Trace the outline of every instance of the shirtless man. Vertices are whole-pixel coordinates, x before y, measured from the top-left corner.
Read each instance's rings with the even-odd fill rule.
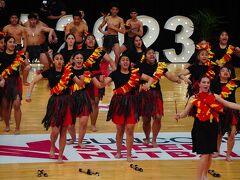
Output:
[[[16,50],[23,50],[24,52],[26,51],[27,43],[27,36],[25,28],[21,25],[19,23],[19,18],[18,14],[14,13],[12,13],[9,20],[10,20],[10,24],[7,25],[3,28],[3,32],[7,35],[13,36],[15,38],[17,46],[16,45]],[[23,48],[22,45],[22,40],[23,42]]]
[[[103,18],[103,21],[98,28],[99,31],[104,34],[103,44],[103,48],[109,53],[113,50],[115,55],[115,62],[116,66],[118,64],[118,60],[120,56],[120,48],[118,36],[118,33],[122,33],[123,34],[125,33],[124,20],[120,17],[118,15],[119,10],[117,5],[112,5],[110,10],[111,14],[112,15],[106,16],[107,17]],[[103,28],[106,23],[107,25],[107,30],[105,31],[104,32],[102,28]]]
[[[45,44],[41,44],[42,42],[42,38],[44,34],[44,33],[48,33],[48,41],[49,43],[53,43],[54,41],[54,31],[52,28],[46,27],[40,24],[37,24],[38,19],[36,15],[37,14],[31,13],[33,14],[29,14],[28,18],[29,22],[29,27],[26,27],[28,43],[27,50],[27,56],[31,59],[35,58],[39,58],[41,64],[43,64],[43,70],[44,70],[48,69],[50,64],[47,58],[40,58],[41,54],[46,54],[44,53],[48,52],[48,46]]]
[[[27,35],[26,30],[23,26],[19,24],[19,18],[18,14],[14,13],[12,13],[10,17],[10,24],[6,25],[3,29],[3,32],[6,33],[6,34],[14,37],[16,41],[16,51],[22,50],[22,51],[26,52],[27,42]],[[30,64],[26,62],[26,64],[25,64],[21,67],[22,69],[23,80],[23,84],[27,86],[29,83],[27,82],[27,78],[30,70],[31,68]],[[23,44],[22,46],[22,42],[23,40]]]
[[[43,53],[40,53],[39,60],[40,62],[44,62],[51,61],[50,58],[51,60],[49,53],[48,54],[49,49],[47,40],[46,39],[46,34],[44,33],[40,33],[39,36],[39,41],[38,41],[41,46],[42,46],[44,50]],[[38,28],[45,27],[49,28],[49,26],[40,20],[39,21],[39,17],[38,13],[34,12],[33,12],[37,17],[36,27]],[[56,34],[54,30],[53,35],[54,43],[58,43],[57,42],[58,39]],[[30,26],[30,23],[29,20],[27,21],[22,25],[27,28],[31,27]]]
[[[143,23],[139,20],[137,18],[138,14],[136,9],[134,8],[130,10],[130,15],[131,19],[129,19],[126,21],[126,25],[125,27],[127,35],[125,40],[122,46],[121,47],[121,53],[125,52],[126,50],[130,50],[133,43],[132,41],[133,41],[134,36],[138,35],[138,36],[142,37],[143,35]]]
[[[67,25],[65,31],[65,36],[70,33],[74,35],[76,39],[76,44],[78,49],[81,48],[82,44],[84,40],[84,33],[87,32],[88,32],[88,27],[86,23],[87,22],[84,22],[82,18],[82,14],[78,11],[75,11],[73,14],[73,22],[72,22],[68,24]]]

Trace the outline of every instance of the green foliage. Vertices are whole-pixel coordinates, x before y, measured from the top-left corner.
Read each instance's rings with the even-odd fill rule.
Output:
[[[191,20],[193,21],[194,27],[195,39],[196,37],[197,41],[201,40],[212,41],[214,40],[214,33],[220,29],[222,25],[226,25],[228,23],[223,19],[226,17],[222,16],[217,16],[207,9],[203,9],[205,10],[198,10],[190,16]]]

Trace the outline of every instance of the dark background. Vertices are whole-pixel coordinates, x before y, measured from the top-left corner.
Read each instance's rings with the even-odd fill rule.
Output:
[[[174,42],[176,32],[169,31],[164,29],[164,25],[168,19],[174,16],[179,15],[186,16],[190,18],[190,15],[199,10],[207,9],[211,11],[214,15],[223,17],[227,24],[220,28],[228,30],[230,37],[230,42],[240,47],[240,30],[239,26],[240,22],[240,0],[225,1],[201,0],[186,1],[180,0],[176,1],[148,0],[131,0],[125,1],[123,0],[119,1],[113,1],[119,4],[119,16],[126,20],[129,18],[129,11],[133,6],[137,9],[139,15],[147,15],[152,17],[156,19],[160,26],[160,33],[158,38],[151,47],[160,52],[160,56],[162,56],[162,49],[173,48],[178,49],[179,45]],[[93,27],[96,20],[101,16],[100,12],[103,10],[109,10],[109,6],[112,1],[108,0],[62,0],[65,2],[67,9],[67,14],[71,14],[74,10],[83,9],[85,12],[85,19],[87,22],[89,27],[89,31],[92,32]],[[10,10],[18,11],[20,13],[29,13],[32,11],[37,11],[42,4],[42,0],[6,0],[7,6]],[[194,33],[191,38],[195,41],[197,41],[197,36],[196,38]],[[219,34],[216,32],[216,36]]]

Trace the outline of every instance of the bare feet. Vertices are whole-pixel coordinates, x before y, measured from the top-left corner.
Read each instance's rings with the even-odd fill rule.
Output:
[[[23,83],[25,86],[29,86],[31,84],[28,82],[24,82]]]
[[[75,140],[71,139],[66,143],[69,145],[74,144],[74,141]]]
[[[127,158],[128,163],[129,162],[133,162],[133,158],[132,160],[131,155],[128,155]]]
[[[155,142],[152,142],[152,144],[153,148],[157,148],[158,146],[159,145]]]
[[[3,131],[5,132],[9,132],[10,131],[10,127],[5,127]]]
[[[230,155],[227,155],[226,157],[226,161],[231,162],[232,160]]]
[[[50,158],[55,158],[55,153],[54,148],[51,148],[50,151],[50,155],[49,153]]]
[[[96,132],[97,131],[96,126],[93,125],[91,126],[92,132]]]
[[[216,158],[219,157],[219,153],[217,152],[216,152],[212,154],[212,158]]]
[[[61,156],[60,158],[59,156],[57,163],[58,164],[63,164],[64,163]]]
[[[117,153],[115,156],[116,159],[119,159],[123,156],[119,153]]]
[[[81,147],[79,148],[85,148],[87,146],[85,144],[79,143],[77,144]]]
[[[14,135],[15,134],[16,135],[20,135],[20,130],[19,129],[15,129]]]
[[[144,142],[143,143],[144,145],[148,145],[149,143],[149,139],[148,138],[144,138],[143,140]]]

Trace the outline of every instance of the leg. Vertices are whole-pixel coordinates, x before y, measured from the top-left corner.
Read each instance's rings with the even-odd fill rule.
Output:
[[[51,131],[50,138],[51,142],[50,153],[50,158],[54,158],[55,156],[55,144],[58,137],[59,131],[60,133],[60,128],[54,127],[53,126]]]
[[[5,98],[3,98],[2,101],[2,116],[4,120],[6,128],[5,126],[4,130],[5,132],[9,132],[10,130],[10,125],[9,120],[10,120],[12,105],[11,107],[11,102],[10,102]]]
[[[125,45],[121,45],[120,50],[120,55],[127,50],[127,47]]]
[[[59,146],[59,151],[58,162],[61,163],[63,162],[62,157],[63,159],[63,154],[65,147],[66,143],[66,139],[67,131],[68,127],[61,127],[60,133]]]
[[[93,132],[97,131],[96,126],[96,122],[98,117],[99,109],[99,98],[97,97],[96,96],[94,101],[92,100],[91,99],[92,109],[92,113],[90,115],[91,123],[91,127]]]
[[[45,70],[49,69],[50,63],[49,65],[49,61],[46,54],[44,53],[40,53],[40,55],[39,59],[41,64],[43,64],[43,70]]]
[[[120,56],[120,47],[118,43],[117,43],[115,44],[114,44],[113,48],[112,48],[114,52],[115,56],[115,64],[117,68],[118,61]]]
[[[157,137],[159,132],[161,128],[161,120],[162,116],[160,115],[156,115],[154,118],[152,126],[152,131],[153,135],[152,142],[153,147],[158,147],[157,143],[156,142]]]
[[[27,81],[27,80],[29,73],[30,69],[31,71],[31,67],[28,61],[27,63],[23,68],[22,74],[23,78],[23,84],[27,86],[31,84],[28,82]]]
[[[21,110],[20,106],[21,108],[21,101],[19,96],[17,96],[16,100],[14,100],[13,104],[14,112],[14,116],[16,124],[15,133],[15,135],[20,134],[20,126],[22,113]]]
[[[75,125],[72,125],[68,127],[68,131],[71,137],[70,142],[69,140],[68,144],[74,144],[74,143],[76,139],[76,134]]]
[[[232,150],[234,146],[235,142],[236,128],[236,127],[234,124],[231,128],[231,132],[232,133],[228,134],[227,147],[227,152],[226,159],[227,161],[231,161],[231,156]]]
[[[127,124],[126,127],[126,132],[127,148],[127,160],[128,162],[132,162],[133,161],[131,157],[131,153],[133,144],[134,136],[134,130],[135,124]]]
[[[217,151],[219,151],[213,154],[213,158],[214,158],[218,157],[220,153],[220,149],[223,135],[221,133],[221,131],[218,135],[217,142]]]
[[[116,138],[117,154],[116,153],[115,158],[121,158],[121,156],[122,142],[123,138],[125,125],[117,124],[116,125],[117,132],[116,133]]]
[[[202,154],[199,161],[197,169],[197,175],[196,180],[202,180],[204,179],[203,175],[205,175],[205,170],[208,169],[209,165],[209,154]]]
[[[151,125],[151,117],[142,117],[143,121],[143,130],[145,134],[144,144],[147,144],[145,145],[149,144],[150,139]]]
[[[78,145],[82,148],[86,147],[84,146],[86,145],[82,144],[82,142],[86,133],[88,121],[88,116],[81,116],[79,120],[79,132]]]

